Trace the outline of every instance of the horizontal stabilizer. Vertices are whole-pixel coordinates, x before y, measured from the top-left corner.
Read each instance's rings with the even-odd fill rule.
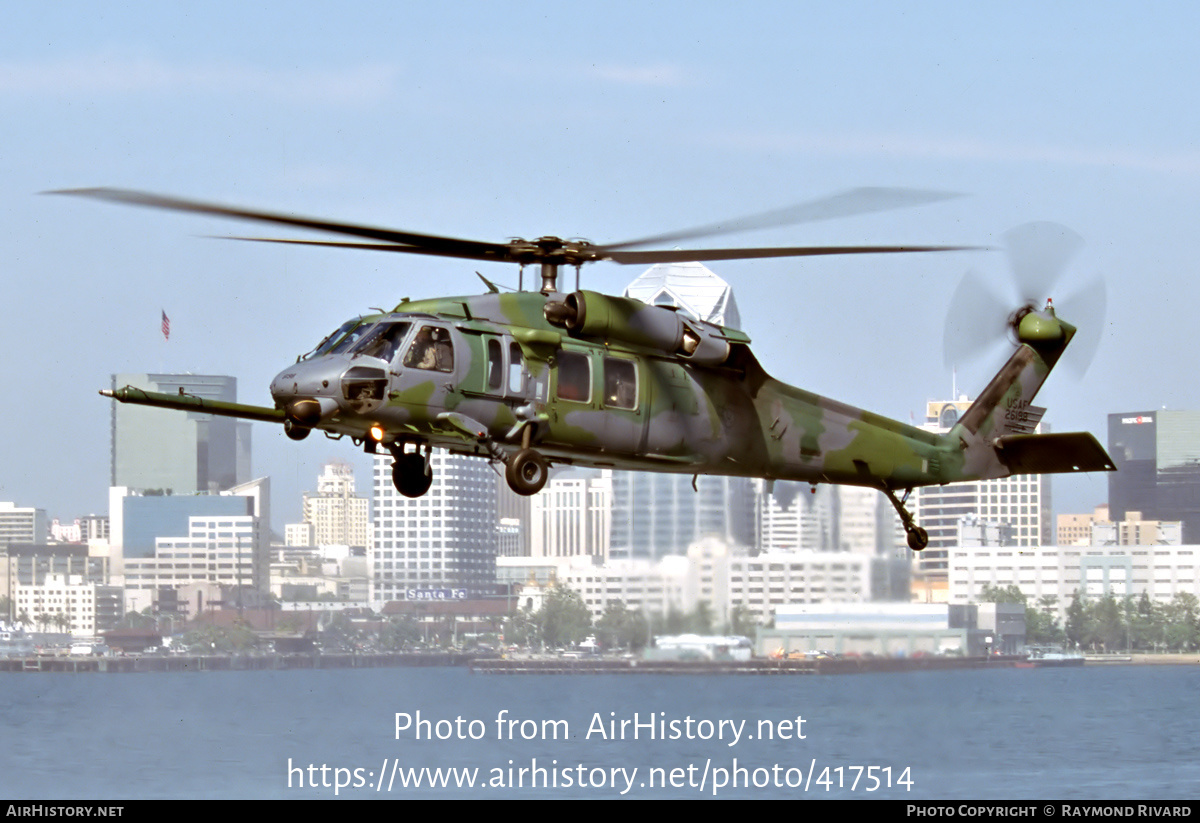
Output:
[[[1009,467],[1013,474],[1037,474],[1106,471],[1116,471],[1114,463],[1092,434],[1085,432],[1069,433],[1027,434],[1002,436],[996,440],[997,454],[1002,462]]]

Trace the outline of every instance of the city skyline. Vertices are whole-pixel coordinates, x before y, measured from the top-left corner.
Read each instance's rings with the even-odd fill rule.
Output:
[[[1189,244],[1200,162],[1193,137],[1197,90],[1172,78],[1191,76],[1197,60],[1189,36],[1200,10],[1178,2],[1145,9],[1021,6],[998,8],[771,5],[765,19],[692,4],[629,5],[611,15],[533,5],[520,13],[476,3],[453,15],[434,9],[373,9],[371,27],[302,3],[248,10],[217,4],[200,9],[72,6],[60,17],[30,6],[14,9],[1,36],[0,97],[17,129],[3,158],[7,303],[3,342],[17,393],[48,399],[33,423],[17,401],[0,408],[0,424],[9,435],[0,495],[65,520],[103,506],[110,402],[94,394],[115,373],[198,373],[236,376],[242,402],[264,403],[270,377],[347,318],[400,298],[479,292],[475,268],[495,283],[515,285],[515,267],[215,241],[231,231],[226,221],[121,209],[35,194],[56,188],[115,185],[481,240],[544,234],[612,241],[753,214],[858,186],[906,186],[966,195],[917,208],[737,236],[747,243],[951,243],[998,248],[1005,230],[1030,220],[1055,219],[1089,241],[1062,284],[1064,294],[1095,273],[1107,275],[1110,309],[1097,359],[1082,383],[1056,373],[1041,396],[1058,430],[1104,431],[1104,413],[1125,408],[1200,408],[1200,388],[1177,377],[1191,361],[1189,307],[1200,294]],[[983,251],[886,259],[729,262],[713,269],[736,288],[743,325],[764,368],[782,380],[903,421],[953,382],[976,394],[997,364],[946,364],[940,329],[957,282],[968,268],[1004,280],[1004,255]],[[289,441],[276,429],[257,426],[255,476],[271,474],[283,521],[299,519],[281,505],[329,457],[368,463],[343,444]],[[1104,479],[1056,482],[1054,498],[1082,510],[1102,498]],[[639,272],[605,265],[587,272],[586,287],[615,293]],[[47,314],[65,305],[86,307],[86,317],[47,333]],[[49,455],[46,434],[70,431],[75,450],[60,459]],[[575,25],[589,35],[560,55],[543,48]],[[515,101],[550,101],[560,116],[538,123]]]

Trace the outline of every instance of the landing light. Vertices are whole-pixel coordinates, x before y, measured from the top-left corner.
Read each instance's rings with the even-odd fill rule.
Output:
[[[373,440],[380,443],[382,442],[385,434],[384,428],[376,424],[370,428],[369,433]]]

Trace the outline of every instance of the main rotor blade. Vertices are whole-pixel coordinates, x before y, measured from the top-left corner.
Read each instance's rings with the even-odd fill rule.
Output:
[[[279,238],[228,236],[219,236],[214,239],[226,239],[250,242],[310,246],[403,253],[477,260],[492,262],[518,262],[509,254],[507,248],[502,248],[502,254],[494,254],[489,251],[477,254],[469,254],[462,251],[427,248],[416,246],[385,243],[358,243],[347,241],[327,241]]]
[[[602,251],[624,249],[640,246],[678,241],[836,218],[918,205],[956,197],[960,194],[916,189],[862,187],[807,202],[736,219],[601,246]]]
[[[111,188],[87,188],[50,191],[46,193],[83,197],[121,204],[255,221],[366,238],[436,250],[448,255],[467,257],[473,259],[506,259],[508,245],[426,234],[414,233],[269,212],[231,207],[131,190]]]
[[[746,259],[864,254],[884,254],[976,250],[981,247],[960,246],[806,246],[800,247],[738,248],[722,249],[687,249],[632,251],[610,251],[606,248],[597,251],[598,259],[607,259],[623,265]]]

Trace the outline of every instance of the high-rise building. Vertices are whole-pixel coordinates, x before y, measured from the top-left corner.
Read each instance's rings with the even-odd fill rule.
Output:
[[[553,476],[543,490],[530,498],[530,517],[531,557],[556,557],[589,556],[602,560],[606,557],[609,544],[612,509],[612,471],[571,470]]]
[[[668,555],[685,555],[689,546],[705,538],[715,537],[730,545],[746,547],[752,546],[755,538],[755,494],[753,480],[741,477],[703,476],[633,472],[613,472],[613,508],[609,557],[615,559],[656,559]]]
[[[1109,474],[1109,508],[1112,521],[1127,520],[1130,512],[1138,512],[1148,520],[1183,521],[1183,540],[1187,543],[1200,543],[1200,411],[1157,411],[1110,414],[1108,418],[1108,443],[1117,471]]]
[[[369,500],[355,494],[355,481],[353,467],[342,463],[327,463],[318,479],[317,492],[303,494],[303,521],[312,527],[312,545],[345,545],[365,549],[370,541]]]
[[[139,610],[154,601],[161,589],[206,584],[236,589],[251,588],[265,593],[269,586],[270,543],[269,478],[261,478],[214,495],[132,495],[124,489],[114,489],[110,496],[120,513],[119,527],[115,516],[112,540],[123,548],[122,570],[129,603]]]
[[[838,549],[838,488],[828,483],[812,488],[807,484],[789,481],[776,481],[769,492],[767,483],[758,480],[758,511],[757,516],[758,536],[754,545],[760,552],[814,551],[832,551]]]
[[[1024,548],[1052,543],[1052,532],[1050,483],[1048,475],[1014,475],[1010,477],[917,488],[913,490],[910,508],[915,519],[929,533],[929,546],[923,551],[914,555],[919,575],[926,579],[946,581],[948,550],[959,544],[959,524],[965,518],[1002,525],[1008,544]],[[940,433],[948,432],[973,402],[963,397],[952,401],[931,401],[927,406],[926,429]]]
[[[434,449],[432,456],[433,485],[420,499],[401,496],[393,487],[390,455],[377,455],[374,465],[373,498],[373,541],[368,553],[372,603],[381,604],[395,600],[415,599],[478,598],[495,593],[495,562],[499,537],[496,473],[487,461]]]
[[[111,485],[140,490],[154,489],[180,494],[223,491],[248,480],[250,475],[250,422],[233,418],[164,409],[132,404],[111,403]],[[112,376],[112,389],[118,389],[128,385],[154,392],[188,395],[236,403],[236,377],[183,374],[117,374]]]
[[[613,506],[610,557],[615,559],[638,558],[654,559],[668,555],[685,555],[690,544],[712,536],[732,545],[751,546],[755,538],[755,482],[747,478],[616,472],[612,484]],[[732,290],[726,282],[700,263],[668,263],[652,266],[626,288],[624,295],[654,305],[677,307],[681,311],[704,321],[735,328],[741,324]]]
[[[32,544],[46,544],[49,533],[49,524],[45,510],[31,507],[18,507],[12,502],[0,502],[0,550],[13,543]]]

